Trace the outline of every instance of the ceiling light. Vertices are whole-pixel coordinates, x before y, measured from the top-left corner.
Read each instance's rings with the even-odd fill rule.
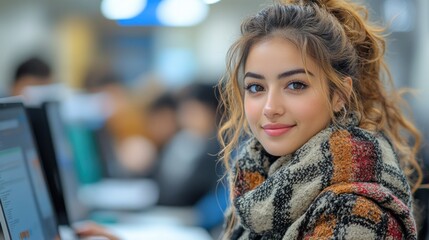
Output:
[[[157,16],[161,23],[167,26],[192,26],[197,24],[203,21],[207,17],[208,13],[208,6],[199,0],[165,0],[160,2],[157,11]]]
[[[202,0],[205,2],[203,3],[209,4],[213,4],[218,2],[221,0]]]
[[[136,16],[143,11],[147,3],[147,0],[103,0],[101,4],[101,10],[103,15],[107,18],[112,20],[127,19],[132,18]]]

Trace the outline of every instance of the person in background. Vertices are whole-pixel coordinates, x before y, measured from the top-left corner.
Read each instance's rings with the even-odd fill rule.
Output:
[[[153,167],[157,154],[155,145],[149,138],[148,127],[140,108],[130,95],[130,91],[122,83],[119,76],[107,65],[100,65],[90,69],[84,82],[84,88],[87,92],[92,93],[103,94],[106,100],[104,105],[105,111],[110,113],[106,120],[105,126],[112,139],[112,144],[114,149],[113,153],[117,155],[116,164],[124,173],[121,175],[132,176],[139,176],[147,174]]]
[[[173,92],[167,91],[160,94],[154,98],[144,110],[144,115],[146,119],[146,123],[148,127],[148,138],[155,144],[158,154],[162,152],[165,146],[177,132],[179,129],[179,127],[176,115],[178,106],[176,97],[175,97]]]
[[[229,175],[231,206],[226,217],[223,239],[417,239],[417,230],[413,210],[413,193],[421,184],[421,169],[416,158],[420,140],[420,133],[400,109],[401,99],[394,89],[384,86],[384,79],[393,84],[384,60],[385,42],[381,29],[367,20],[367,12],[364,6],[345,0],[283,0],[265,8],[244,21],[241,26],[241,36],[229,49],[227,75],[220,84],[226,119],[220,128],[219,135],[223,144],[223,159]],[[231,160],[231,153],[238,148],[239,154]],[[240,142],[244,135],[248,140]]]
[[[147,139],[153,144],[155,151],[155,158],[154,162],[150,168],[142,177],[154,179],[155,178],[160,166],[160,159],[163,151],[166,146],[179,129],[177,118],[177,100],[173,92],[165,91],[151,97],[146,104],[142,104],[142,114],[145,120],[144,121],[147,127]]]
[[[159,161],[160,166],[159,171],[156,177],[160,187],[160,193],[159,204],[169,206],[192,206],[215,187],[219,178],[218,173],[216,173],[217,155],[219,151],[219,144],[216,138],[217,124],[219,119],[217,111],[218,109],[218,101],[216,97],[214,88],[211,84],[195,83],[187,86],[178,93],[178,102],[177,117],[180,130],[165,147]]]
[[[162,206],[191,209],[193,221],[189,224],[202,227],[216,237],[219,233],[218,229],[223,224],[224,212],[227,206],[227,185],[220,181],[224,173],[222,166],[218,161],[218,155],[220,147],[217,137],[217,127],[222,113],[217,97],[217,88],[210,84],[204,83],[193,83],[178,91],[178,102],[177,117],[180,130],[165,147],[159,162],[159,170],[156,176],[160,191],[158,205]]]
[[[191,223],[185,220],[186,224],[202,227],[217,236],[216,228],[222,225],[227,202],[227,187],[218,181],[224,173],[218,161],[217,155],[220,149],[219,143],[216,137],[218,123],[220,116],[216,94],[217,90],[213,85],[201,83],[193,83],[180,90],[177,94],[177,120],[180,129],[162,149],[161,157],[157,162],[158,166],[154,174],[154,178],[159,185],[160,197],[157,206],[162,207],[171,207],[173,213],[175,209],[191,210]],[[90,236],[94,234],[106,236],[110,239],[115,239],[108,230],[96,224],[91,224],[76,230],[82,236]],[[152,107],[159,109],[172,99],[168,96],[163,96],[153,103]],[[163,123],[158,125],[162,127]]]
[[[10,90],[10,94],[13,96],[23,95],[25,87],[32,86],[47,85],[53,83],[52,76],[52,72],[50,67],[45,61],[38,57],[31,57],[20,63],[17,67],[15,71],[13,79],[11,83]]]

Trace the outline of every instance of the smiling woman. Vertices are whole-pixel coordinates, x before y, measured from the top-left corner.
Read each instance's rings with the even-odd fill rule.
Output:
[[[412,193],[410,185],[416,190],[422,180],[411,177],[421,175],[421,170],[415,158],[420,139],[418,131],[403,115],[398,104],[401,100],[393,90],[389,95],[380,76],[390,76],[384,61],[385,40],[382,36],[382,30],[367,21],[365,8],[350,1],[340,0],[286,0],[266,8],[243,22],[241,29],[242,36],[230,48],[227,69],[228,76],[220,82],[220,92],[226,114],[218,135],[224,146],[222,154],[230,182],[232,204],[227,216],[223,239],[416,239],[417,235],[412,206]],[[414,139],[415,145],[407,145],[410,138]]]
[[[330,122],[330,108],[325,100],[327,82],[320,69],[312,59],[307,59],[307,66],[305,66],[299,49],[289,41],[278,37],[274,37],[255,44],[250,51],[246,62],[244,82],[245,86],[244,105],[246,118],[253,134],[262,144],[267,152],[276,156],[281,156],[292,153],[296,150],[322,129],[327,127]],[[338,110],[344,103],[335,92],[333,99]]]

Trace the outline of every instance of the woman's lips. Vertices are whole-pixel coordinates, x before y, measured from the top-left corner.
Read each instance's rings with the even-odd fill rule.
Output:
[[[292,128],[296,125],[277,124],[267,124],[262,126],[263,129],[266,134],[273,137],[282,135],[286,133]]]

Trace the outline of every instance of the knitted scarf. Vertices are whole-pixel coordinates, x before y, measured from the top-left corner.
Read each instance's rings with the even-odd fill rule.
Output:
[[[227,216],[227,221],[234,221],[231,239],[349,239],[417,239],[415,222],[412,216],[410,188],[401,169],[396,155],[391,144],[383,134],[369,132],[359,128],[354,123],[342,129],[331,126],[321,131],[293,154],[280,157],[274,157],[267,154],[256,139],[251,139],[246,142],[235,163],[232,174],[233,203],[236,217]]]

